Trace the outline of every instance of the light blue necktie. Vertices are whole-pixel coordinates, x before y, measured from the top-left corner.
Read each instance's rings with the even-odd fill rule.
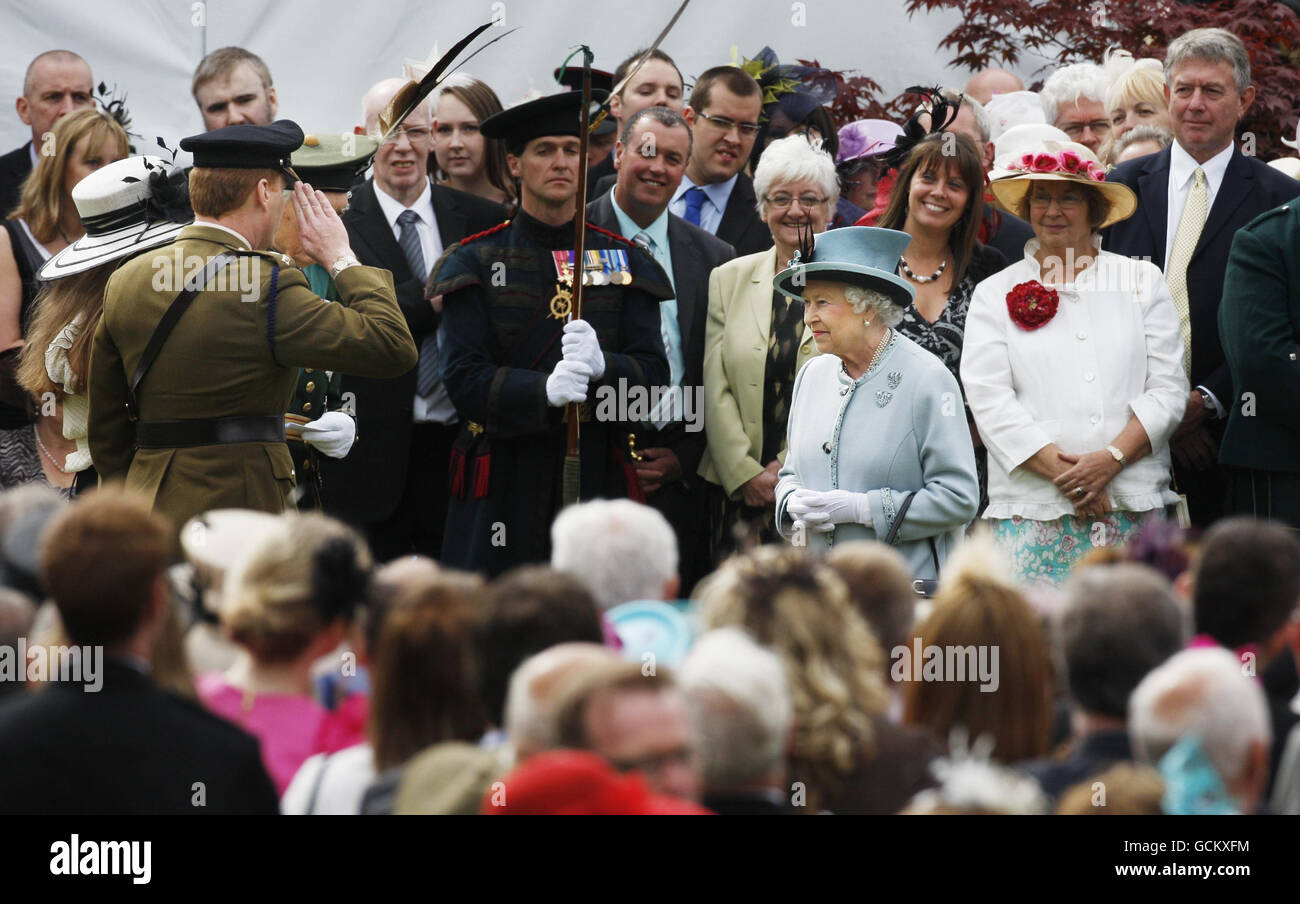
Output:
[[[702,188],[695,186],[688,189],[684,196],[686,204],[684,219],[693,225],[700,226],[701,222],[700,216],[703,203],[706,197]]]
[[[416,223],[421,220],[418,214],[408,209],[399,214],[397,221],[400,228],[399,243],[414,277],[423,283],[427,278],[427,269]],[[436,331],[427,335],[421,342],[417,370],[417,395],[427,397],[432,393],[440,378],[440,365]]]

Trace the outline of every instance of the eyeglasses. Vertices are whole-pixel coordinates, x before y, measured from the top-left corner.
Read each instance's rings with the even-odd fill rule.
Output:
[[[409,127],[402,125],[385,143],[387,144],[396,143],[401,135],[405,135],[412,144],[428,139],[432,133],[429,128],[421,127]]]
[[[1086,204],[1086,198],[1080,193],[1073,191],[1067,191],[1058,196],[1054,196],[1046,193],[1034,192],[1029,197],[1030,206],[1041,207],[1048,207],[1054,200],[1061,209],[1076,209]]]
[[[751,122],[738,123],[726,117],[709,115],[699,112],[698,117],[707,121],[722,132],[727,133],[734,128],[738,129],[739,133],[748,136],[755,136],[761,129],[760,124]]]
[[[1101,137],[1107,136],[1112,126],[1108,119],[1100,119],[1085,123],[1070,123],[1060,128],[1072,139],[1076,139],[1082,136],[1086,127],[1096,136]]]
[[[830,198],[807,194],[796,197],[784,193],[765,197],[766,202],[777,210],[789,208],[797,200],[802,208],[807,209],[819,206],[826,203]]]

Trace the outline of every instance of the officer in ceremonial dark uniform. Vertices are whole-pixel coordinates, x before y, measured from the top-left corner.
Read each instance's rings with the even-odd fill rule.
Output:
[[[294,395],[285,415],[287,442],[296,471],[298,484],[297,507],[305,512],[321,510],[321,457],[344,458],[357,440],[353,400],[343,397],[342,373],[304,367],[300,372]],[[302,146],[293,152],[291,162],[295,174],[325,196],[340,217],[348,206],[348,192],[365,171],[379,144],[365,135],[320,133],[306,135]],[[327,269],[312,261],[300,244],[296,211],[287,204],[274,240],[275,249],[292,258],[295,265],[301,268],[313,293],[331,302],[340,298]]]
[[[641,495],[624,445],[629,415],[625,403],[647,387],[667,385],[669,370],[660,333],[658,303],[673,296],[667,277],[651,256],[621,237],[587,224],[586,258],[577,265],[585,279],[582,319],[569,320],[566,284],[577,278],[570,268],[578,186],[580,93],[572,92],[540,98],[494,115],[481,124],[483,135],[507,141],[509,167],[521,184],[520,209],[514,220],[448,248],[431,274],[430,296],[443,296],[445,382],[463,424],[451,461],[451,497],[441,562],[446,566],[497,574],[514,565],[548,560],[550,525],[562,504],[562,474],[566,450],[565,404],[581,402],[581,499]]]
[[[287,507],[296,474],[285,441],[284,415],[301,366],[387,378],[411,369],[417,352],[395,300],[391,273],[357,264],[342,223],[323,196],[301,182],[291,190],[303,246],[315,261],[327,267],[341,297],[337,304],[320,299],[288,257],[268,251],[295,178],[287,164],[304,137],[295,123],[282,121],[267,126],[235,125],[186,139],[180,145],[194,154],[189,191],[197,219],[170,244],[131,259],[109,281],[91,358],[89,445],[102,480],[121,479],[144,494],[178,526],[197,513],[231,506],[278,513]]]
[[[1300,267],[1296,266],[1300,247],[1300,203],[1291,202],[1264,213],[1236,232],[1230,249],[1218,319],[1220,339],[1235,387],[1219,457],[1227,473],[1227,513],[1276,520],[1300,531],[1300,359]]]

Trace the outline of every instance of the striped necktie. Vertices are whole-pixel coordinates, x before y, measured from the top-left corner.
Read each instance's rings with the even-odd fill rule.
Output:
[[[401,212],[397,218],[400,231],[398,242],[406,258],[413,276],[423,282],[427,279],[427,268],[417,227],[420,217],[412,210],[408,209]],[[417,394],[421,397],[427,397],[432,393],[440,377],[440,366],[436,331],[425,336],[421,343],[417,369]]]
[[[1208,212],[1209,206],[1206,176],[1202,167],[1197,167],[1194,173],[1194,181],[1178,224],[1174,242],[1166,268],[1166,278],[1179,318],[1184,355],[1184,369],[1190,379],[1191,367],[1191,342],[1190,307],[1187,280],[1187,267],[1198,243]]]

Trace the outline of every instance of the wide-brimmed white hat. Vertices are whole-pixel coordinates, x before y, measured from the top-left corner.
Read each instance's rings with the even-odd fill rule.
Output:
[[[182,181],[184,176],[158,156],[135,156],[111,163],[88,175],[74,186],[71,193],[86,234],[47,260],[38,272],[38,279],[48,281],[84,272],[101,265],[171,241],[192,218]]]
[[[1005,171],[1011,162],[1019,159],[1025,154],[1039,150],[1046,141],[1069,142],[1069,137],[1063,130],[1045,123],[1028,123],[1012,126],[994,140],[994,156],[993,171]]]
[[[1034,181],[1067,181],[1085,185],[1101,194],[1108,203],[1108,211],[1102,222],[1093,228],[1099,229],[1130,217],[1136,209],[1136,197],[1133,191],[1121,183],[1105,181],[1105,171],[1091,150],[1077,142],[1049,140],[1000,168],[996,167],[989,173],[990,188],[998,206],[1009,213],[1021,216],[1022,202]]]

